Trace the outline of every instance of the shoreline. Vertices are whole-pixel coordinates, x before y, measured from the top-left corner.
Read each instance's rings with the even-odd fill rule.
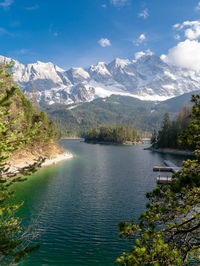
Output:
[[[182,155],[195,156],[193,152],[189,151],[180,150],[176,149],[169,149],[165,148],[161,149],[155,149],[151,147],[147,147],[149,148],[145,148],[144,150],[149,150],[153,152],[163,153],[165,154],[169,154]]]
[[[66,140],[64,139],[69,140],[82,140],[85,138],[77,137],[68,137],[64,136],[59,139],[61,140]]]
[[[37,171],[38,171],[46,167],[53,166],[57,165],[58,164],[67,160],[73,159],[74,157],[75,156],[71,153],[66,151],[66,152],[47,158],[46,159],[42,164],[40,168],[37,169]],[[30,160],[25,161],[27,160],[21,161],[21,160],[15,163],[10,163],[10,167],[9,171],[12,172],[16,172],[20,169],[29,165],[33,164],[34,162],[34,160],[32,160],[28,159]]]
[[[45,167],[55,165],[64,161],[69,160],[74,158],[74,155],[72,153],[68,152],[64,152],[63,154],[59,154],[54,157],[47,158],[41,166],[41,167]]]
[[[84,143],[91,144],[97,144],[108,145],[112,145],[127,146],[135,146],[143,143],[137,142],[114,142],[98,141],[87,141],[83,140]]]

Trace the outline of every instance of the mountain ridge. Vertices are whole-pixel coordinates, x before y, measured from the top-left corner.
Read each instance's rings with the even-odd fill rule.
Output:
[[[185,104],[192,105],[190,101],[192,94],[200,94],[200,90],[192,92],[161,102],[143,101],[134,97],[115,95],[105,98],[99,98],[92,101],[71,106],[67,106],[58,104],[52,105],[42,105],[42,109],[46,111],[50,119],[54,120],[60,130],[62,136],[83,136],[91,128],[98,127],[105,125],[121,125],[132,126],[142,134],[145,132],[150,136],[154,130],[159,130],[162,124],[165,112],[168,112],[171,119],[174,119],[179,111]]]
[[[84,102],[89,102],[100,97],[107,97],[113,95],[131,96],[142,100],[161,101],[200,89],[200,71],[177,67],[169,65],[157,56],[151,53],[142,54],[133,60],[116,58],[111,62],[107,64],[99,61],[96,65],[92,65],[87,69],[79,67],[75,67],[65,70],[50,62],[45,63],[38,60],[36,63],[24,65],[14,59],[14,67],[12,68],[14,81],[20,85],[25,95],[31,99],[34,97],[39,103],[44,102],[48,104],[64,104],[66,105]],[[11,59],[0,55],[0,62],[9,62]]]

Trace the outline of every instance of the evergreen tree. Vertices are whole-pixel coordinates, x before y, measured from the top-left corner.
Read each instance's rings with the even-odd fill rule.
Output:
[[[160,131],[157,134],[154,129],[151,142],[153,146],[153,147],[158,148],[180,148],[178,149],[185,148],[191,149],[193,148],[191,144],[184,144],[184,142],[178,141],[179,136],[187,127],[190,122],[191,107],[189,105],[185,104],[184,105],[180,110],[175,119],[171,121],[170,122],[168,113],[165,114],[163,121],[163,125]]]
[[[158,143],[159,147],[161,143],[163,147],[168,147],[169,141],[169,137],[168,133],[169,127],[169,114],[166,112],[164,116],[162,129],[161,130],[159,133]]]
[[[137,133],[134,129],[129,126],[101,126],[99,129],[99,130],[95,128],[88,131],[85,136],[85,141],[87,142],[91,141],[98,142],[105,142],[122,143],[128,141],[137,141],[140,139],[137,135]]]
[[[191,118],[191,122],[188,127],[188,129],[184,130],[180,136],[179,143],[184,146],[187,147],[192,147],[193,149],[198,148],[196,149],[200,149],[200,121],[199,123],[200,117],[200,95],[193,95],[191,100],[194,104],[192,108],[192,113],[190,117]]]
[[[130,223],[124,221],[119,224],[119,236],[134,242],[134,246],[129,253],[124,253],[121,257],[117,259],[117,263],[123,265],[200,265],[200,175],[200,96],[193,96],[192,99],[194,105],[192,109],[191,122],[188,128],[184,133],[184,141],[194,145],[197,148],[195,152],[196,156],[196,160],[188,160],[184,162],[183,169],[177,173],[173,175],[172,183],[169,185],[159,185],[151,192],[146,195],[149,202],[146,207],[146,212],[141,214],[138,222],[131,221]]]
[[[1,94],[0,99],[0,265],[9,265],[17,263],[31,252],[38,248],[38,245],[30,245],[26,243],[32,242],[30,234],[25,234],[21,224],[21,221],[15,214],[18,209],[24,202],[13,202],[14,193],[12,190],[12,185],[16,182],[24,181],[26,176],[35,172],[38,167],[40,167],[44,159],[40,158],[32,165],[23,168],[13,172],[7,163],[10,156],[15,150],[20,149],[29,141],[31,137],[34,137],[34,131],[28,130],[32,127],[31,114],[28,120],[30,124],[26,125],[26,127],[21,127],[20,122],[24,117],[22,113],[17,114],[12,112],[13,108],[20,104],[19,97],[20,94],[18,86],[13,84],[12,77],[11,79],[12,74],[8,73],[8,68],[12,65],[6,65],[0,64],[0,90]],[[33,112],[33,108],[30,108],[29,112]],[[24,98],[21,99],[26,102]],[[29,106],[29,101],[27,101],[27,102]]]
[[[153,134],[152,132],[151,142],[152,146],[155,146],[157,143],[157,138],[158,138],[156,130],[154,128]]]

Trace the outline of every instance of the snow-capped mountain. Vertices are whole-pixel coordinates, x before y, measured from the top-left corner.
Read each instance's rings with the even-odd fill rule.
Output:
[[[134,60],[130,60],[116,59],[108,64],[100,62],[96,65],[91,65],[88,69],[78,68],[72,68],[66,71],[51,63],[44,63],[39,61],[33,64],[23,65],[14,59],[13,75],[14,81],[19,84],[25,95],[31,98],[36,96],[39,102],[44,101],[50,104],[58,103],[67,104],[91,101],[98,97],[106,97],[115,94],[131,96],[144,100],[161,101],[193,91],[200,89],[200,71],[198,71],[172,66],[167,64],[158,57],[152,54],[144,54],[138,57]],[[0,56],[0,62],[7,62],[12,59]]]

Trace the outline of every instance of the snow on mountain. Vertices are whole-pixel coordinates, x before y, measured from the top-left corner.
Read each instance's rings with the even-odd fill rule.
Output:
[[[89,85],[86,81],[84,81],[72,87],[71,93],[71,97],[73,101],[73,102],[77,103],[82,102],[88,102],[94,99],[94,97],[95,89]]]
[[[162,101],[191,91],[198,90],[200,86],[200,71],[177,67],[169,65],[159,58],[151,53],[142,53],[133,60],[125,60],[117,58],[108,64],[100,62],[96,65],[91,65],[88,69],[78,68],[72,68],[66,71],[62,69],[50,62],[44,63],[39,61],[33,64],[24,65],[14,59],[13,75],[14,81],[20,85],[25,95],[31,98],[35,94],[39,102],[44,101],[49,104],[59,103],[66,104],[77,103],[91,101],[98,97],[107,97],[113,94],[132,96],[143,100]],[[0,62],[8,62],[12,59],[0,56]]]
[[[68,77],[72,84],[77,84],[79,83],[90,79],[90,76],[87,71],[86,71],[82,68],[72,68],[65,72],[66,73],[64,74]]]
[[[107,68],[106,64],[104,62],[100,62],[96,65],[92,65],[89,69],[88,71],[90,75],[91,79],[101,83],[102,82],[106,82],[110,80],[111,78],[112,80],[112,76],[111,74]]]

